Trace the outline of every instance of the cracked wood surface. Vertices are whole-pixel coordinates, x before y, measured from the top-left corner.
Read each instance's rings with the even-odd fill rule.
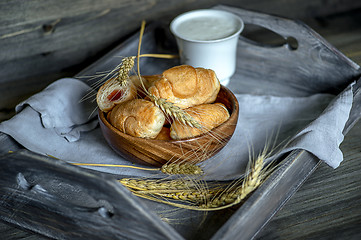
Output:
[[[0,97],[3,111],[0,112],[2,120],[8,118],[13,114],[11,110],[12,106],[25,96],[37,91],[60,76],[72,75],[89,63],[88,59],[95,59],[114,45],[115,40],[123,37],[137,29],[140,18],[131,16],[127,20],[134,21],[127,26],[113,26],[99,31],[109,19],[125,9],[139,8],[133,11],[146,17],[146,11],[160,5],[163,1],[155,1],[153,5],[148,1],[140,1],[131,6],[131,1],[121,1],[120,5],[112,1],[99,2],[95,1],[74,1],[74,7],[65,13],[61,6],[67,1],[59,1],[59,6],[53,5],[47,6],[48,1],[27,1],[23,3],[16,1],[2,1],[0,9],[12,10],[12,5],[4,8],[5,4],[18,4],[19,15],[11,15],[9,10],[0,20],[3,23],[0,28],[0,48],[8,48],[6,55],[1,53],[0,63],[7,68],[0,77],[0,88],[4,90]],[[361,166],[360,162],[361,146],[361,124],[359,121],[347,135],[344,142],[341,146],[345,159],[339,168],[334,170],[322,163],[311,176],[284,207],[279,211],[258,235],[256,239],[359,239],[361,234],[359,229],[361,225]],[[281,1],[274,1],[274,6],[262,1],[240,1],[241,7],[250,8],[293,18],[301,18],[329,42],[357,64],[361,65],[361,28],[359,24],[361,14],[360,7],[356,1],[350,1],[339,8],[334,8],[338,1],[330,1],[331,8],[322,7],[321,1],[316,1],[311,4],[303,1],[291,1],[285,6],[281,6]],[[0,231],[4,239],[47,239],[36,234],[0,223]],[[173,16],[187,8],[192,8],[177,5],[173,8],[170,3],[166,3],[162,7],[152,11],[148,14],[154,19]],[[83,34],[83,29],[96,22],[94,28],[96,32],[94,36],[90,33]],[[19,71],[21,65],[24,71],[23,79],[13,75]],[[259,39],[263,39],[262,34],[255,31],[252,35]],[[109,29],[116,29],[108,36],[100,37],[100,35],[109,32]],[[199,3],[199,6],[209,7],[208,3]],[[31,16],[30,11],[39,12],[36,16]],[[50,13],[46,13],[45,8],[53,9]],[[210,3],[224,3],[217,1],[210,1]],[[63,35],[69,31],[72,35]],[[293,8],[297,3],[300,8]],[[168,8],[173,10],[165,12]],[[5,25],[11,26],[6,29]],[[18,85],[22,86],[19,91]]]

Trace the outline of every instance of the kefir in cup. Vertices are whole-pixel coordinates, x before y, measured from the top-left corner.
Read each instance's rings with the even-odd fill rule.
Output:
[[[214,70],[222,85],[226,85],[230,82],[230,77],[234,74],[236,67],[237,44],[239,36],[244,27],[242,19],[235,15],[226,11],[206,9],[196,10],[184,13],[175,18],[170,25],[170,29],[176,38],[182,64],[190,65],[194,67],[201,67]]]

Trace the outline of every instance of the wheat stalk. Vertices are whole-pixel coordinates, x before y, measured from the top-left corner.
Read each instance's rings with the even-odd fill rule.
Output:
[[[168,190],[166,191],[179,190],[190,189],[195,188],[195,182],[188,180],[177,179],[175,180],[153,180],[151,179],[145,180],[126,178],[122,178],[124,179],[119,180],[120,183],[127,187],[132,189],[144,191],[149,190]]]
[[[199,175],[203,174],[203,170],[199,166],[189,163],[173,163],[165,164],[160,168],[151,168],[126,165],[110,164],[100,163],[70,163],[73,165],[82,166],[103,167],[110,167],[127,168],[131,168],[140,170],[151,171],[160,171],[165,174],[174,175]]]
[[[244,178],[223,188],[214,188],[210,189],[205,181],[180,179],[172,180],[166,180],[162,179],[158,180],[148,180],[124,178],[118,181],[123,185],[132,191],[134,195],[144,198],[163,203],[169,204],[176,207],[200,211],[212,211],[224,209],[238,204],[243,200],[261,184],[265,177],[264,162],[265,154],[261,154],[253,161],[251,161],[249,170]],[[202,128],[201,124],[193,118],[190,114],[166,99],[157,97],[149,93],[145,87],[140,72],[139,61],[140,57],[161,57],[161,55],[149,54],[140,55],[140,50],[145,24],[143,20],[140,33],[137,56],[125,57],[118,66],[117,80],[122,86],[126,86],[129,77],[129,73],[134,66],[136,58],[137,60],[137,72],[142,86],[145,92],[153,103],[158,107],[168,116],[186,125],[196,128]],[[189,164],[171,164],[164,165],[160,170],[164,173],[169,174],[189,174],[191,175],[203,173],[202,169],[195,165]],[[165,200],[163,199],[170,199],[178,201],[186,201],[188,204]],[[194,204],[190,206],[189,202]]]
[[[220,209],[225,207],[229,207],[240,203],[244,199],[259,186],[264,178],[264,162],[265,156],[264,154],[260,154],[253,163],[251,167],[250,171],[244,179],[241,186],[237,187],[233,190],[224,191],[218,196],[207,203],[201,206],[201,208],[208,209]]]
[[[159,57],[162,55],[156,54],[152,55],[154,54],[141,55],[140,52],[142,40],[143,35],[145,27],[145,21],[142,21],[139,40],[138,44],[137,61],[137,73],[140,80],[142,86],[144,90],[153,102],[165,113],[169,116],[171,116],[180,121],[187,124],[192,127],[195,127],[200,128],[201,126],[196,120],[183,110],[176,106],[172,103],[171,102],[167,102],[166,99],[161,98],[157,98],[157,97],[149,93],[147,89],[145,87],[140,73],[140,69],[139,58],[142,56],[148,56],[146,57],[152,56]],[[167,59],[169,57],[173,57],[175,56],[169,55],[167,55]]]
[[[140,191],[136,192],[139,194],[143,194],[141,193],[156,195],[165,198],[169,198],[173,200],[178,200],[192,202],[197,203],[201,203],[205,202],[215,196],[215,192],[211,191],[207,191],[190,189],[188,190],[181,190],[183,191],[175,190],[156,190],[144,191]]]
[[[173,180],[143,180],[135,179],[125,178],[118,181],[121,183],[135,194],[138,195],[155,195],[164,198],[169,198],[173,200],[180,200],[192,202],[195,202],[199,204],[203,203],[214,197],[219,191],[217,187],[212,188],[214,189],[209,189],[205,182],[201,183],[195,181],[189,180],[179,180],[181,179]]]
[[[266,176],[264,166],[264,162],[266,155],[264,152],[258,156],[255,161],[251,161],[251,166],[249,167],[249,171],[245,178],[243,178],[242,184],[239,186],[234,188],[234,190],[230,190],[227,188],[223,191],[217,191],[221,194],[217,194],[213,198],[208,201],[207,197],[214,196],[213,192],[203,185],[202,194],[200,194],[206,202],[197,200],[202,203],[199,205],[192,205],[162,200],[153,196],[162,194],[162,192],[150,191],[143,191],[147,189],[137,189],[142,191],[132,191],[137,196],[151,200],[171,205],[177,207],[191,210],[204,211],[211,211],[220,210],[231,207],[238,204],[243,200],[260,185]],[[163,193],[162,197],[170,197],[176,200],[178,199],[192,201],[192,198],[196,200],[197,192],[201,189],[193,189],[194,195],[187,193],[192,192],[192,187],[190,189],[183,186],[179,185],[180,189],[174,194],[170,194],[168,191],[168,194]],[[197,186],[194,182],[192,186]],[[166,190],[170,190],[168,187]],[[187,189],[187,191],[183,190]]]
[[[178,106],[174,105],[174,103],[170,102],[163,98],[159,98],[149,93],[148,94],[150,98],[155,104],[158,107],[167,115],[181,122],[185,125],[196,128],[202,128],[202,125],[197,121],[189,114]]]
[[[125,86],[129,77],[129,73],[132,69],[134,66],[136,56],[129,56],[131,57],[126,57],[122,59],[121,65],[119,68],[117,80],[120,84],[121,86]]]
[[[161,168],[161,172],[165,173],[166,174],[177,175],[175,174],[190,175],[198,175],[203,174],[203,170],[198,166],[193,164],[187,163],[171,163],[169,164],[164,164]]]

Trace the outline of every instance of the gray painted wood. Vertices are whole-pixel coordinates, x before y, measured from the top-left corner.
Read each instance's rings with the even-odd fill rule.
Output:
[[[262,229],[273,216],[292,196],[301,186],[306,180],[317,168],[321,163],[316,157],[304,150],[297,150],[291,152],[281,164],[281,165],[262,186],[254,192],[251,196],[230,219],[221,228],[212,239],[247,239],[254,238],[258,232]],[[351,128],[357,123],[361,116],[360,112],[361,104],[357,101],[353,106],[349,120],[346,124],[344,134],[346,135]],[[354,99],[359,100],[361,96],[361,82],[359,78],[354,90]]]
[[[280,17],[274,17],[270,18],[268,15],[259,13],[252,13],[228,7],[220,7],[220,8],[234,13],[242,17],[246,24],[256,25],[271,30],[286,39],[292,38],[298,43],[295,49],[287,42],[280,46],[274,46],[270,47],[245,40],[240,42],[238,49],[239,53],[238,56],[237,78],[233,79],[234,85],[231,86],[237,85],[237,89],[245,89],[249,93],[249,89],[244,86],[253,85],[255,80],[259,85],[267,85],[267,92],[274,95],[287,94],[298,96],[323,92],[338,93],[349,83],[355,79],[360,73],[358,65],[351,61],[314,31],[302,23]],[[252,93],[256,94],[263,89],[253,88]]]
[[[318,163],[317,160],[311,158],[305,153],[301,153],[298,156],[296,151],[296,158],[292,154],[286,162],[283,168],[278,171],[271,181],[266,184],[256,192],[246,202],[242,207],[235,212],[222,213],[212,218],[207,222],[209,226],[205,226],[202,230],[208,234],[208,236],[203,236],[205,240],[209,238],[214,234],[215,238],[221,236],[225,236],[230,238],[234,237],[238,237],[243,234],[246,236],[253,236],[266,221],[267,223],[267,215],[271,217],[299,187],[307,176],[314,170]],[[275,195],[280,197],[272,199],[276,200],[269,205],[274,207],[269,209],[263,213],[264,218],[257,217],[258,222],[250,227],[240,220],[245,220],[250,221],[252,216],[254,217],[260,215],[254,215],[251,213],[259,213],[260,206],[264,208],[264,201],[269,200],[268,198],[269,194],[280,193],[276,190],[288,194]],[[218,222],[218,228],[212,231],[211,227],[213,227],[212,222],[219,220],[221,222],[222,218],[227,221],[216,234],[215,232],[220,227]],[[121,50],[132,52],[134,47],[131,43],[135,40],[130,38],[130,41],[120,47]],[[301,167],[301,171],[297,172],[299,175],[290,174],[296,172],[294,166]],[[201,237],[198,235],[191,235],[186,235],[186,238],[192,238]],[[94,67],[99,66],[101,62],[99,62],[88,69],[94,71]],[[147,62],[147,66],[153,64],[157,65],[157,62]],[[8,139],[6,139],[6,144],[14,144]],[[307,165],[301,165],[302,161],[306,161]],[[356,113],[353,120],[357,119],[358,115]],[[296,178],[297,181],[292,181],[292,177]],[[106,63],[107,57],[103,59]],[[219,215],[226,214],[226,217]],[[228,220],[229,215],[233,216]],[[146,205],[146,210],[150,205]],[[184,231],[182,229],[178,229],[178,231]],[[168,62],[161,64],[170,64]],[[267,90],[266,85],[264,90]],[[353,125],[353,122],[348,123]],[[145,204],[151,204],[149,203],[142,203]],[[2,149],[6,151],[6,148]],[[266,236],[268,235],[266,231]]]
[[[298,191],[292,197],[289,201],[272,219],[258,235],[256,239],[268,240],[275,239],[317,239],[321,240],[328,239],[361,239],[361,234],[360,230],[361,222],[361,190],[360,157],[361,143],[360,139],[361,133],[361,122],[359,121],[346,136],[345,141],[342,143],[341,148],[344,154],[344,160],[340,166],[335,170],[324,164],[321,164]]]
[[[147,210],[139,200],[112,178],[98,172],[85,171],[77,167],[72,166],[60,160],[54,160],[23,150],[4,155],[0,160],[2,167],[0,171],[1,178],[0,183],[0,219],[19,226],[42,234],[46,236],[62,239],[182,239],[177,232],[158,218],[152,211]]]
[[[199,8],[206,8],[219,4],[226,4],[299,19],[319,18],[326,15],[342,13],[361,6],[361,1],[346,0],[342,1],[332,0],[327,1],[317,0],[311,2],[307,1],[295,0],[285,2],[281,0],[261,0],[257,1],[249,0],[193,0],[189,1],[145,0],[141,1],[119,0],[98,1],[94,0],[77,0],[73,1],[65,0],[52,1],[34,0],[2,0],[0,4],[0,83],[1,89],[7,89],[0,96],[0,109],[11,111],[17,102],[42,89],[51,82],[61,77],[74,75],[124,40],[139,27],[140,21],[144,19],[148,21],[161,20],[169,20],[178,14],[188,10]]]

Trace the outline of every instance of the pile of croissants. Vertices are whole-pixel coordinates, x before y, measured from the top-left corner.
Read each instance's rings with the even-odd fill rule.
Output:
[[[113,127],[124,133],[136,137],[164,140],[175,140],[186,139],[198,136],[218,126],[227,120],[230,116],[226,107],[221,103],[214,103],[220,90],[220,84],[213,70],[201,68],[196,68],[186,65],[179,65],[166,70],[160,75],[143,76],[140,80],[137,75],[130,76],[128,83],[124,87],[116,83],[117,79],[109,79],[99,89],[97,95],[97,103],[100,110],[106,113],[107,119]],[[165,100],[188,114],[202,126],[198,127],[191,126],[176,118],[169,116],[149,98],[149,95]],[[147,91],[140,91],[145,88]]]

